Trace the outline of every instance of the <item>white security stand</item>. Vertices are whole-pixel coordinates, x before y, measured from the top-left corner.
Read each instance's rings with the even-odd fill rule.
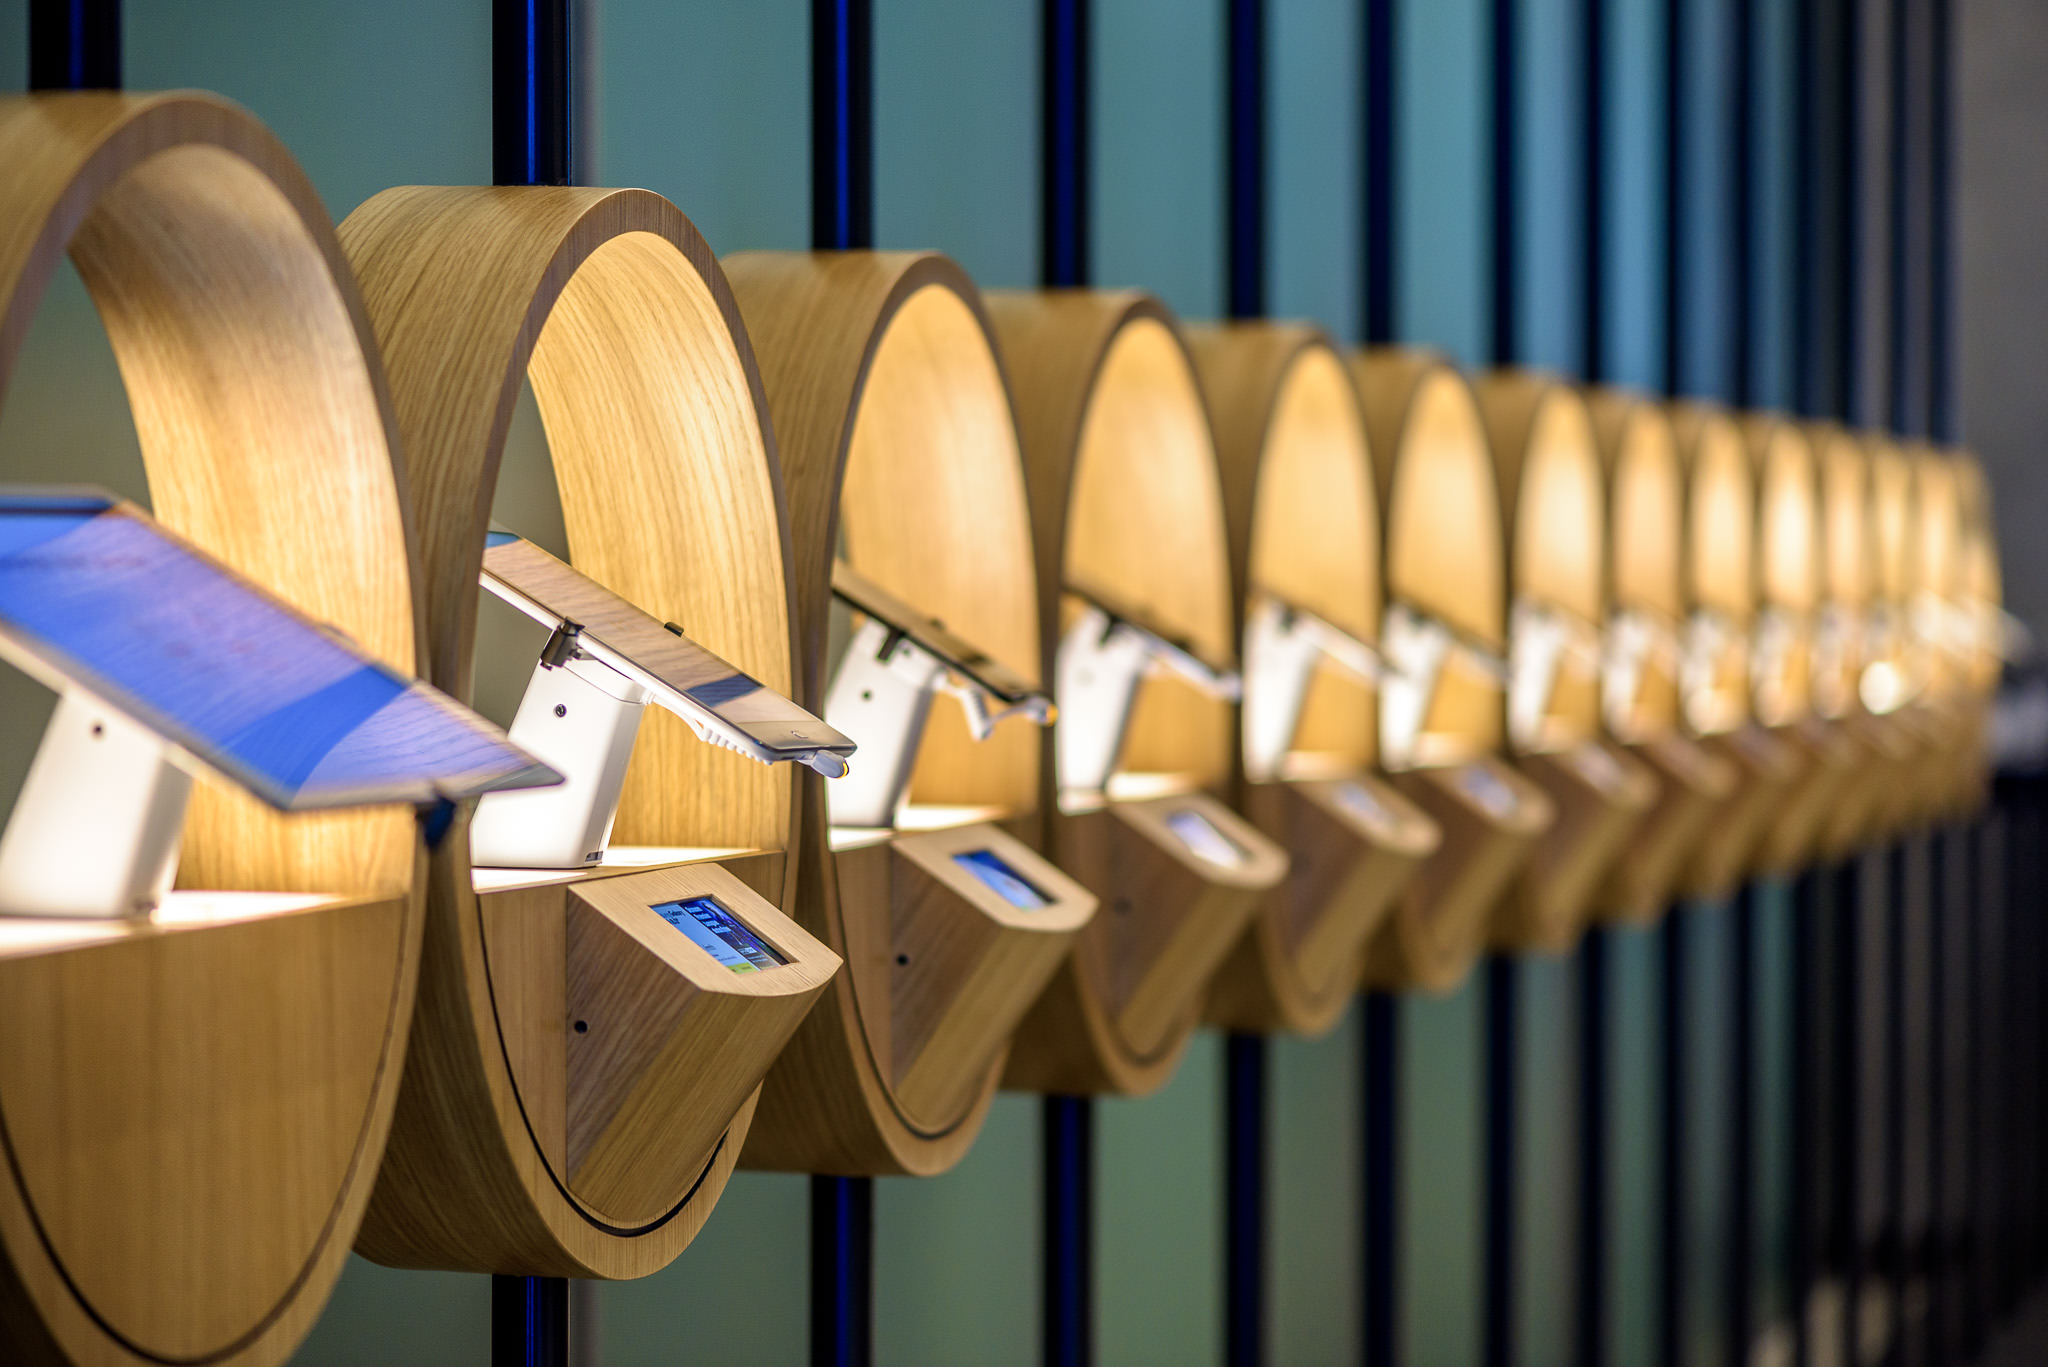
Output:
[[[1249,612],[1245,633],[1244,714],[1246,773],[1254,781],[1271,781],[1279,776],[1285,756],[1293,746],[1303,706],[1316,668],[1325,661],[1365,684],[1378,684],[1384,673],[1380,657],[1374,647],[1315,614],[1264,594]]]
[[[509,733],[513,742],[563,774],[564,782],[556,787],[490,795],[480,802],[470,832],[472,862],[483,867],[571,868],[593,866],[602,861],[621,798],[624,779],[650,692],[645,687],[579,650],[571,627],[558,625],[535,667]]]
[[[883,621],[871,613],[856,634],[833,679],[826,703],[826,723],[854,739],[861,749],[862,765],[833,786],[830,802],[834,825],[878,828],[895,826],[897,811],[910,782],[935,693],[944,692],[960,700],[972,737],[984,741],[1002,719],[1022,715],[1044,726],[1053,721],[1054,709],[1045,694],[1034,692],[1008,704],[897,623]]]
[[[1630,713],[1642,693],[1644,670],[1653,663],[1675,674],[1680,667],[1681,649],[1677,631],[1663,617],[1637,608],[1624,608],[1613,614],[1608,621],[1602,665],[1602,704],[1609,729],[1618,735],[1628,734]]]
[[[1453,652],[1505,687],[1512,681],[1509,662],[1455,630],[1449,623],[1402,602],[1389,605],[1382,626],[1382,654],[1385,666],[1381,686],[1381,745],[1389,768],[1398,769],[1412,765],[1444,665]]]
[[[1056,735],[1059,790],[1063,793],[1100,794],[1106,789],[1121,751],[1139,687],[1148,673],[1162,669],[1177,673],[1211,696],[1231,702],[1242,696],[1242,681],[1236,671],[1211,666],[1157,631],[1095,602],[1088,602],[1081,617],[1061,640],[1056,657],[1056,691],[1063,719]]]
[[[184,817],[192,783],[191,775],[172,758],[175,752],[161,737],[75,687],[65,686],[0,841],[0,909],[15,915],[66,917],[122,917],[148,914],[167,896],[175,876]]]
[[[1726,709],[1717,707],[1718,674],[1725,652],[1738,632],[1724,614],[1709,608],[1696,608],[1688,619],[1681,660],[1680,679],[1681,698],[1688,722],[1698,734],[1713,734],[1728,730],[1734,718],[1726,715]]]
[[[1760,610],[1752,626],[1749,666],[1752,695],[1759,720],[1768,725],[1776,724],[1787,710],[1787,700],[1783,697],[1792,653],[1796,647],[1804,625],[1797,615],[1779,606],[1773,605]]]

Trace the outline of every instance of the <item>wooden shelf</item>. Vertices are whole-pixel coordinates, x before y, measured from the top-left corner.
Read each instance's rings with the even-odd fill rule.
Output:
[[[1490,946],[1500,951],[1561,953],[1572,946],[1595,911],[1603,883],[1624,851],[1636,858],[1638,832],[1660,794],[1656,768],[1603,738],[1601,655],[1609,605],[1609,493],[1592,411],[1580,391],[1529,371],[1493,371],[1479,378],[1475,387],[1492,454],[1506,544],[1509,602],[1567,615],[1586,636],[1579,655],[1560,660],[1555,687],[1542,715],[1522,737],[1509,728],[1509,746],[1520,769],[1547,795],[1556,817],[1502,899],[1493,921]]]
[[[1701,686],[1681,699],[1686,730],[1735,771],[1733,790],[1709,823],[1679,884],[1680,895],[1710,899],[1730,895],[1751,867],[1768,824],[1776,818],[1801,770],[1797,752],[1754,722],[1751,703],[1749,642],[1758,607],[1758,476],[1743,427],[1733,416],[1707,405],[1679,401],[1668,406],[1684,476],[1685,506],[1682,543],[1688,614],[1712,614],[1725,630]]]
[[[1683,562],[1685,498],[1684,476],[1670,419],[1661,405],[1615,390],[1598,390],[1587,396],[1606,480],[1608,542],[1607,589],[1610,620],[1635,614],[1654,632],[1668,635],[1670,647],[1644,650],[1636,696],[1628,700],[1603,699],[1610,735],[1655,778],[1656,794],[1629,843],[1626,857],[1613,861],[1595,897],[1592,914],[1600,919],[1640,925],[1657,919],[1672,903],[1682,874],[1711,819],[1732,794],[1737,770],[1687,734],[1682,723],[1677,652],[1688,610]]]
[[[1216,799],[1229,791],[1238,761],[1237,710],[1173,676],[1152,676],[1141,687],[1107,798],[1059,802],[1050,732],[1045,737],[1047,848],[1101,901],[1101,910],[1019,1029],[1004,1084],[1015,1089],[1072,1094],[1142,1094],[1164,1085],[1199,1023],[1210,979],[1284,869],[1284,858],[1256,828]],[[1139,293],[1074,290],[992,294],[989,307],[1017,395],[1037,554],[1041,660],[1054,662],[1061,628],[1077,608],[1063,586],[1079,582],[1137,607],[1213,661],[1237,661],[1235,590],[1215,442],[1194,365],[1174,318],[1157,300]],[[1164,819],[1183,808],[1196,811],[1247,855],[1236,870],[1194,858]]]
[[[984,742],[973,741],[957,706],[934,706],[907,796],[914,805],[963,809],[952,825],[834,848],[828,784],[806,778],[798,919],[846,958],[849,966],[771,1073],[744,1162],[763,1168],[848,1175],[939,1173],[960,1160],[978,1133],[1000,1078],[1012,1029],[1094,911],[1093,899],[1038,859],[1042,738],[1027,721],[1006,721]],[[788,480],[806,705],[821,711],[835,657],[831,565],[840,555],[881,588],[962,632],[991,657],[1035,681],[1042,625],[1024,473],[1010,398],[978,291],[954,262],[934,254],[852,252],[831,254],[739,253],[725,263],[752,330]],[[1019,916],[983,885],[946,876],[929,858],[934,839],[999,850],[1029,881],[1061,894],[1039,912]]]
[[[9,1164],[0,1188],[0,1319],[10,1362],[273,1364],[288,1358],[320,1310],[347,1254],[391,1120],[419,962],[422,863],[417,825],[405,809],[285,817],[212,780],[199,780],[187,821],[178,892],[150,921],[67,927],[0,922],[0,1104]],[[123,375],[157,517],[189,540],[408,674],[425,651],[391,416],[373,340],[330,223],[305,176],[281,145],[246,112],[205,95],[63,94],[0,99],[0,380],[11,375],[50,277],[67,251],[96,306]],[[16,467],[14,478],[63,479],[61,470]]]
[[[654,1272],[687,1246],[722,1192],[749,1129],[757,1086],[836,959],[790,921],[799,813],[792,775],[698,740],[678,718],[651,708],[640,729],[613,834],[619,845],[750,851],[712,866],[697,862],[622,872],[623,859],[574,879],[477,881],[461,822],[433,858],[422,991],[398,1118],[358,1247],[387,1264],[530,1275],[624,1278]],[[571,562],[577,570],[666,621],[773,689],[793,688],[796,653],[782,490],[758,372],[730,288],[699,233],[674,206],[652,193],[563,187],[390,189],[365,203],[340,228],[387,363],[427,583],[431,680],[462,698],[473,696],[480,568],[513,407],[529,381],[543,422]],[[644,942],[613,936],[611,978],[634,987],[646,1032],[628,1036],[592,1020],[609,1053],[573,1032],[562,1002],[579,989],[579,937],[596,925],[593,899],[717,872],[744,922],[787,943],[793,959],[739,998],[713,994]],[[606,1119],[617,1096],[631,1096],[629,1134],[606,1131],[594,1159],[572,1141]],[[619,1163],[618,1153],[644,1153],[652,1135],[663,1161]],[[584,1070],[631,1065],[596,1087]]]
[[[1362,399],[1382,521],[1386,599],[1441,620],[1496,658],[1507,656],[1512,553],[1504,509],[1517,501],[1505,496],[1485,417],[1472,387],[1450,365],[1427,353],[1383,348],[1353,354],[1351,368]],[[1506,691],[1497,677],[1455,655],[1446,663],[1412,757],[1386,756],[1395,786],[1440,826],[1442,839],[1367,950],[1363,977],[1372,988],[1448,991],[1460,983],[1492,937],[1496,913],[1557,813],[1542,788],[1500,758],[1508,746]]]
[[[1277,776],[1247,774],[1244,743],[1236,749],[1235,806],[1289,855],[1288,878],[1268,896],[1211,985],[1207,1019],[1229,1030],[1320,1035],[1336,1025],[1356,989],[1359,957],[1440,835],[1420,809],[1371,772],[1378,759],[1376,694],[1355,676],[1325,664],[1312,675],[1291,747]],[[1343,359],[1325,333],[1301,325],[1246,323],[1189,329],[1188,340],[1214,422],[1240,634],[1262,595],[1314,614],[1361,641],[1377,643],[1381,604],[1379,517],[1362,411]]]

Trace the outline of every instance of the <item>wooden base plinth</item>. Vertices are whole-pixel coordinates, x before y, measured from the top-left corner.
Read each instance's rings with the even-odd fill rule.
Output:
[[[1659,792],[1654,774],[1621,748],[1588,740],[1561,752],[1518,756],[1516,765],[1549,797],[1557,816],[1503,899],[1493,921],[1491,947],[1498,951],[1562,953],[1574,944],[1593,911],[1602,882],[1650,812]]]
[[[1555,806],[1541,788],[1498,757],[1486,756],[1450,766],[1412,770],[1393,776],[1396,787],[1439,825],[1443,839],[1436,853],[1426,859],[1368,950],[1364,967],[1364,985],[1374,989],[1449,992],[1461,982],[1484,948],[1496,905],[1555,818]]]
[[[1713,899],[1730,895],[1752,868],[1757,849],[1769,824],[1783,812],[1788,797],[1801,776],[1803,759],[1799,752],[1766,729],[1751,724],[1733,732],[1701,739],[1702,746],[1730,763],[1738,773],[1733,793],[1710,822],[1677,891],[1682,897]]]
[[[1209,982],[1262,900],[1287,876],[1287,856],[1254,826],[1205,793],[1194,792],[1063,813],[1053,822],[1053,851],[1060,865],[1100,900],[1101,911],[1080,936],[1074,953],[1018,1029],[1004,1081],[1012,1089],[1077,1094],[1146,1092],[1164,1081],[1198,1021]],[[1222,839],[1222,860],[1200,853],[1183,831],[1208,844],[1204,828]]]
[[[1218,973],[1209,993],[1208,1022],[1232,1030],[1320,1035],[1336,1025],[1356,988],[1359,956],[1422,863],[1437,848],[1442,836],[1435,822],[1385,780],[1362,774],[1340,779],[1294,780],[1247,785],[1246,806],[1250,819],[1289,854],[1289,872]]]
[[[1684,735],[1671,733],[1628,747],[1628,752],[1652,774],[1658,793],[1622,855],[1613,862],[1595,900],[1597,919],[1624,924],[1646,924],[1663,915],[1679,892],[1683,876],[1713,817],[1727,806],[1738,781],[1739,769],[1724,757]]]
[[[1781,812],[1768,825],[1758,847],[1755,872],[1765,876],[1781,876],[1795,871],[1816,857],[1823,846],[1823,831],[1832,814],[1844,804],[1863,773],[1868,751],[1845,727],[1816,718],[1778,730],[1777,735],[1800,753],[1801,773],[1787,796]]]

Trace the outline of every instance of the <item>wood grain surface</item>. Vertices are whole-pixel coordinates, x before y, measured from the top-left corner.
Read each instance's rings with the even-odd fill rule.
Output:
[[[279,902],[289,914],[209,914],[78,947],[14,954],[0,962],[0,1116],[10,1175],[0,1186],[0,1335],[9,1362],[273,1364],[288,1358],[320,1310],[348,1251],[388,1129],[412,1008],[420,941],[420,838],[407,810],[287,817],[203,779],[187,821],[181,887],[328,894]],[[357,291],[314,190],[284,148],[247,113],[208,96],[64,94],[0,99],[0,379],[11,376],[52,273],[68,251],[99,312],[129,396],[156,515],[180,534],[408,674],[424,653],[406,498],[397,476],[392,410]]]
[[[676,207],[650,192],[560,187],[410,187],[385,191],[362,205],[339,230],[387,364],[428,585],[429,678],[463,698],[472,695],[480,565],[513,406],[529,381],[543,419],[573,567],[779,691],[797,677],[783,494],[759,376],[731,291],[703,239]],[[767,1067],[780,1026],[722,1050],[711,1073],[676,1072],[671,1054],[650,1052],[639,1126],[707,1106],[717,1137],[668,1165],[576,1164],[543,1135],[566,1105],[554,1052],[567,1047],[565,1016],[555,1008],[572,967],[575,897],[561,888],[475,895],[465,822],[444,843],[431,868],[422,987],[398,1117],[358,1248],[390,1265],[608,1278],[645,1275],[672,1260],[702,1225],[731,1171],[753,1110],[749,1092]],[[655,710],[640,730],[613,834],[618,844],[767,851],[749,875],[776,906],[792,905],[797,805],[792,775],[698,741],[679,718]],[[537,987],[497,996],[499,974]]]
[[[724,262],[755,340],[788,480],[795,555],[792,568],[805,667],[801,701],[821,710],[834,660],[831,568],[835,557],[1035,684],[1045,619],[1011,397],[979,293],[959,266],[937,254],[850,252],[813,254],[739,253]],[[829,837],[830,787],[808,778],[797,919],[850,962],[770,1075],[743,1161],[752,1167],[849,1175],[935,1174],[956,1164],[977,1136],[998,1082],[1021,995],[1029,999],[1063,959],[1077,928],[1065,915],[1002,924],[979,901],[927,916],[928,868],[883,842],[834,854]],[[908,793],[911,802],[1000,815],[1037,845],[1046,762],[1042,731],[1021,720],[1002,723],[985,742],[972,741],[959,708],[945,700],[934,706]],[[971,999],[989,971],[1017,975],[1009,990]],[[957,944],[953,936],[976,927],[989,937]]]

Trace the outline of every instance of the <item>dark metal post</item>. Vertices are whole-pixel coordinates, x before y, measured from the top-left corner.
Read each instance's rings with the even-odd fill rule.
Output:
[[[1225,1059],[1225,1249],[1224,1326],[1225,1360],[1229,1367],[1256,1367],[1265,1361],[1266,1259],[1268,1237],[1267,1166],[1268,1042],[1259,1035],[1234,1033],[1227,1037]],[[1225,156],[1226,301],[1229,317],[1252,320],[1264,314],[1266,215],[1265,5],[1262,0],[1227,0],[1225,42],[1227,129]]]
[[[1574,1338],[1577,1361],[1585,1367],[1605,1367],[1608,1358],[1609,1186],[1609,1048],[1610,1011],[1609,959],[1611,931],[1594,926],[1580,950],[1580,1008],[1578,1049],[1580,1101],[1577,1270]]]
[[[569,177],[568,0],[492,0],[492,94],[493,182],[500,185],[568,184]],[[492,1367],[566,1367],[569,1356],[569,1283],[563,1278],[494,1276],[492,1280]]]
[[[121,0],[30,0],[27,88],[32,91],[83,90],[117,90],[122,85]]]
[[[1659,929],[1663,974],[1663,1006],[1659,1044],[1662,1082],[1659,1166],[1660,1200],[1658,1301],[1660,1306],[1658,1363],[1683,1362],[1686,1261],[1685,1248],[1686,1164],[1683,1157],[1689,1137],[1688,1076],[1685,1021],[1688,996],[1686,939],[1688,906],[1674,906]]]
[[[1076,288],[1089,282],[1090,126],[1090,0],[1041,0],[1040,274],[1042,286]],[[1041,1356],[1046,1367],[1085,1367],[1093,1361],[1093,1101],[1091,1097],[1051,1095],[1042,1102],[1042,1303]]]
[[[811,0],[811,71],[812,247],[817,250],[856,250],[872,246],[872,20],[870,0]],[[873,1342],[873,1179],[819,1175],[811,1181],[811,1361],[814,1367],[869,1367]]]
[[[569,1356],[569,1296],[566,1278],[496,1276],[492,1278],[491,1323],[491,1367],[567,1367]]]

